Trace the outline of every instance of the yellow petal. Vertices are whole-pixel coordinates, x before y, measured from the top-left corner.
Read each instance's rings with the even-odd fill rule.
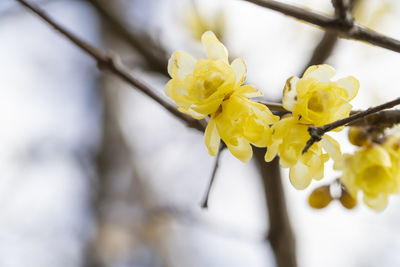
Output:
[[[208,124],[206,128],[204,136],[205,140],[205,143],[208,149],[209,154],[213,156],[216,156],[218,153],[219,148],[220,144],[220,137],[218,133],[215,120],[212,118]]]
[[[228,52],[225,46],[216,38],[215,34],[211,31],[206,31],[202,36],[201,40],[204,48],[205,48],[207,56],[210,59],[216,60],[220,59],[226,62],[228,62]]]
[[[241,85],[244,81],[246,76],[247,70],[246,65],[243,59],[239,58],[236,58],[231,64],[231,66],[234,70],[236,77],[236,83],[237,85]]]
[[[283,93],[282,103],[284,108],[289,111],[293,111],[294,105],[296,104],[297,100],[297,96],[296,85],[300,78],[293,76],[287,80],[284,88]]]
[[[240,95],[245,97],[248,98],[258,97],[263,96],[263,93],[253,86],[251,85],[243,85],[239,87],[234,91],[235,96],[236,95]]]
[[[177,51],[172,54],[172,55],[168,62],[168,72],[171,77],[183,81],[187,75],[193,73],[196,63],[196,59],[189,54],[185,52],[181,51]]]
[[[298,163],[292,167],[290,169],[289,176],[291,184],[298,190],[302,190],[308,187],[311,182],[312,179],[309,177],[308,172],[308,166],[305,165],[299,161],[298,162]]]
[[[303,76],[303,78],[306,77],[310,77],[318,79],[321,82],[328,82],[334,76],[336,72],[334,68],[329,65],[325,64],[320,64],[322,65],[314,65],[309,67],[305,72]]]
[[[231,153],[237,158],[243,162],[247,162],[251,159],[252,155],[252,149],[250,143],[245,138],[241,137],[234,137],[232,138],[226,142],[226,144]]]
[[[178,109],[179,111],[188,115],[194,118],[199,120],[204,118],[208,115],[206,114],[199,113],[190,108],[178,107]]]
[[[367,160],[374,163],[374,164],[383,166],[388,167],[390,167],[392,164],[389,153],[380,145],[374,145],[373,147],[369,148],[368,153],[366,153]]]
[[[344,88],[347,91],[348,97],[344,99],[347,101],[348,101],[352,100],[357,94],[360,86],[359,82],[355,77],[351,76],[344,78],[338,80],[337,83],[338,83],[340,87]]]
[[[335,166],[334,166],[335,168],[337,164],[338,166],[342,160],[342,155],[339,143],[334,139],[331,137],[327,135],[324,135],[322,138],[322,146],[323,148],[335,162]]]
[[[388,200],[388,196],[385,194],[381,194],[375,197],[373,196],[369,196],[366,194],[364,194],[363,199],[364,203],[371,208],[377,211],[382,211],[387,205]]]
[[[274,143],[272,145],[268,146],[265,156],[265,158],[264,158],[266,162],[271,162],[275,157],[278,153],[279,145],[280,144]]]

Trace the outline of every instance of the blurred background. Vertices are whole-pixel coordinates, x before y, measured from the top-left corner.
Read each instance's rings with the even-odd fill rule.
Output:
[[[208,155],[201,133],[188,128],[157,104],[113,75],[98,70],[94,61],[30,12],[11,0],[1,0],[0,8],[0,267],[105,266],[164,267],[277,266],[273,251],[266,237],[270,226],[261,165],[254,162],[244,164],[225,151],[222,155],[220,164],[207,211],[199,207],[213,169],[214,159]],[[173,50],[184,50],[198,58],[205,56],[198,39],[205,30],[213,30],[228,48],[231,58],[241,57],[246,61],[248,70],[247,82],[262,90],[269,101],[279,101],[284,83],[289,76],[302,74],[318,44],[325,38],[322,49],[329,52],[324,61],[337,68],[337,78],[352,75],[359,79],[361,86],[358,96],[353,102],[354,109],[362,109],[398,97],[399,54],[360,42],[337,39],[334,34],[327,36],[319,29],[266,9],[238,0],[213,1],[155,0],[34,0],[57,21],[90,43],[119,54],[132,72],[161,94],[167,81],[166,62]],[[400,202],[398,197],[391,198],[388,207],[379,214],[360,205],[350,212],[335,202],[323,210],[312,210],[306,202],[311,189],[339,177],[327,163],[324,178],[303,191],[297,191],[290,185],[287,170],[282,170],[282,182],[290,221],[296,241],[298,266],[361,266],[400,266]],[[393,0],[358,0],[353,12],[357,22],[400,40],[400,2]],[[292,3],[327,14],[334,14],[330,0],[287,0]],[[352,152],[344,132],[335,135],[345,152]]]

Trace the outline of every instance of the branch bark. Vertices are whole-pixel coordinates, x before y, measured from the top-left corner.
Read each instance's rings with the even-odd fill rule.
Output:
[[[269,227],[268,238],[274,253],[276,261],[278,267],[297,267],[295,238],[291,226],[289,219],[283,186],[282,186],[279,162],[279,158],[277,156],[272,162],[266,163],[264,159],[265,149],[257,148],[253,148],[255,162],[259,169],[262,178],[268,211]]]
[[[56,22],[41,9],[33,4],[31,4],[24,0],[16,0],[36,14],[76,45],[96,60],[100,69],[106,69],[110,71],[155,101],[163,107],[170,113],[183,122],[189,127],[200,131],[204,131],[205,127],[204,121],[198,121],[178,111],[176,107],[167,101],[139,79],[132,74],[122,63],[118,56],[109,52],[108,53],[86,42],[60,25]]]
[[[385,103],[354,114],[346,118],[321,126],[317,127],[311,126],[308,129],[309,133],[311,137],[306,144],[302,152],[303,154],[307,152],[310,147],[316,142],[320,141],[325,133],[334,129],[348,124],[383,110],[388,109],[400,104],[400,98],[396,99]]]
[[[320,27],[326,30],[330,30],[336,32],[341,38],[350,39],[367,42],[367,43],[400,53],[400,41],[367,28],[355,23],[344,22],[340,19],[320,14],[316,12],[312,11],[292,5],[273,0],[243,0],[266,8],[267,8],[309,23]]]

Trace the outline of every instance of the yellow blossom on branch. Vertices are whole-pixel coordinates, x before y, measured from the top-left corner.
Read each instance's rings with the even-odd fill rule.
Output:
[[[216,112],[224,99],[225,99],[244,82],[246,74],[246,66],[244,61],[239,58],[235,59],[230,65],[228,61],[228,53],[226,48],[216,37],[210,30],[202,35],[201,39],[207,55],[207,59],[201,59],[197,60],[187,53],[181,51],[177,51],[173,53],[168,63],[168,72],[172,79],[167,83],[165,93],[177,103],[179,111],[187,114],[197,119],[201,119]],[[251,96],[260,96],[263,94],[256,89]]]
[[[283,105],[285,109],[292,111],[293,115],[300,123],[307,124],[311,124],[314,126],[321,126],[348,117],[352,107],[349,103],[357,94],[359,87],[359,83],[357,79],[351,76],[334,81],[330,80],[335,74],[335,69],[326,64],[322,65],[315,65],[308,68],[300,79],[294,76],[288,79],[285,86],[283,94]]]
[[[217,156],[221,138],[233,155],[243,162],[249,161],[252,156],[251,144],[260,147],[265,147],[269,141],[271,134],[270,125],[278,121],[279,117],[273,115],[267,106],[248,100],[252,97],[262,96],[261,92],[251,85],[242,85],[246,75],[246,65],[242,59],[235,59],[230,65],[228,61],[228,53],[225,47],[212,32],[208,31],[202,35],[202,42],[207,54],[207,59],[201,59],[197,60],[185,52],[174,52],[168,63],[168,71],[172,78],[167,84],[165,93],[176,102],[180,111],[198,119],[211,116],[205,132],[205,142],[210,155]]]
[[[248,94],[257,89],[250,86],[242,86],[240,90],[236,91],[233,95],[223,102],[221,108],[212,116],[205,133],[205,142],[210,154],[215,156],[218,152],[220,141],[222,139],[232,154],[240,160],[246,162],[250,160],[252,156],[252,148],[250,144],[260,147],[265,147],[270,142],[271,136],[271,130],[269,125],[278,121],[279,117],[272,114],[270,110],[264,105],[254,102],[243,96],[247,90]]]
[[[280,165],[285,168],[290,168],[289,177],[292,184],[296,189],[304,189],[311,183],[312,179],[320,180],[324,174],[324,163],[329,159],[329,155],[333,158],[338,160],[341,156],[339,144],[332,138],[326,135],[323,137],[323,141],[320,143],[314,143],[306,153],[301,154],[305,144],[310,137],[308,130],[308,125],[300,124],[296,118],[291,115],[288,115],[272,126],[272,137],[270,140],[265,157],[265,161],[270,162],[279,152],[280,158]],[[329,154],[323,153],[322,149],[323,147]]]
[[[367,144],[353,154],[345,154],[341,168],[343,172],[342,176],[340,180],[345,186],[352,197],[356,199],[359,191],[363,191],[363,200],[366,205],[375,210],[379,211],[384,209],[387,204],[389,194],[395,194],[399,193],[400,179],[400,137],[393,135],[388,138],[382,145],[378,144]]]

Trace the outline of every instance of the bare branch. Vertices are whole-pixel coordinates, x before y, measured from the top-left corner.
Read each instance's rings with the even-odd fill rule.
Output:
[[[311,126],[308,129],[311,137],[306,144],[302,152],[303,154],[308,151],[309,148],[316,142],[320,141],[325,133],[334,129],[348,124],[368,116],[368,115],[376,113],[383,110],[388,109],[400,104],[400,98],[396,99],[388,102],[368,109],[364,111],[359,112],[346,118],[336,121],[332,123],[317,127]]]
[[[277,267],[297,267],[296,256],[296,250],[295,237],[290,222],[286,202],[285,196],[282,184],[279,164],[279,160],[277,157],[271,162],[266,163],[264,159],[265,149],[259,148],[254,148],[254,159],[259,169],[263,183],[268,211],[269,229],[268,238],[275,256]]]
[[[318,26],[326,30],[336,31],[342,38],[350,39],[367,42],[367,43],[400,53],[400,41],[385,35],[379,33],[355,23],[352,23],[351,27],[346,23],[339,19],[320,14],[316,12],[274,0],[243,0],[260,6],[274,10],[281,13]]]
[[[382,111],[375,113],[354,121],[346,125],[351,126],[369,126],[377,128],[389,128],[394,126],[395,125],[400,123],[400,110],[385,110],[387,111]]]
[[[335,9],[335,14],[337,18],[337,19],[341,20],[344,25],[348,25],[349,29],[353,26],[354,20],[352,15],[353,1],[351,0],[332,0],[332,3]]]
[[[206,209],[208,208],[208,204],[209,196],[210,192],[215,180],[216,175],[219,165],[220,157],[222,153],[222,151],[227,147],[222,143],[221,142],[218,153],[215,159],[215,162],[212,174],[210,180],[209,184],[205,192],[205,194],[202,202],[201,207]]]
[[[17,1],[32,11],[53,27],[72,42],[96,60],[100,69],[107,69],[119,77],[135,87],[143,93],[158,103],[173,115],[185,123],[188,127],[196,129],[200,131],[204,131],[205,127],[203,123],[188,116],[178,111],[175,106],[165,100],[159,95],[136,77],[126,68],[115,54],[108,53],[86,42],[60,25],[51,18],[42,10],[38,7],[23,0],[15,0]]]

